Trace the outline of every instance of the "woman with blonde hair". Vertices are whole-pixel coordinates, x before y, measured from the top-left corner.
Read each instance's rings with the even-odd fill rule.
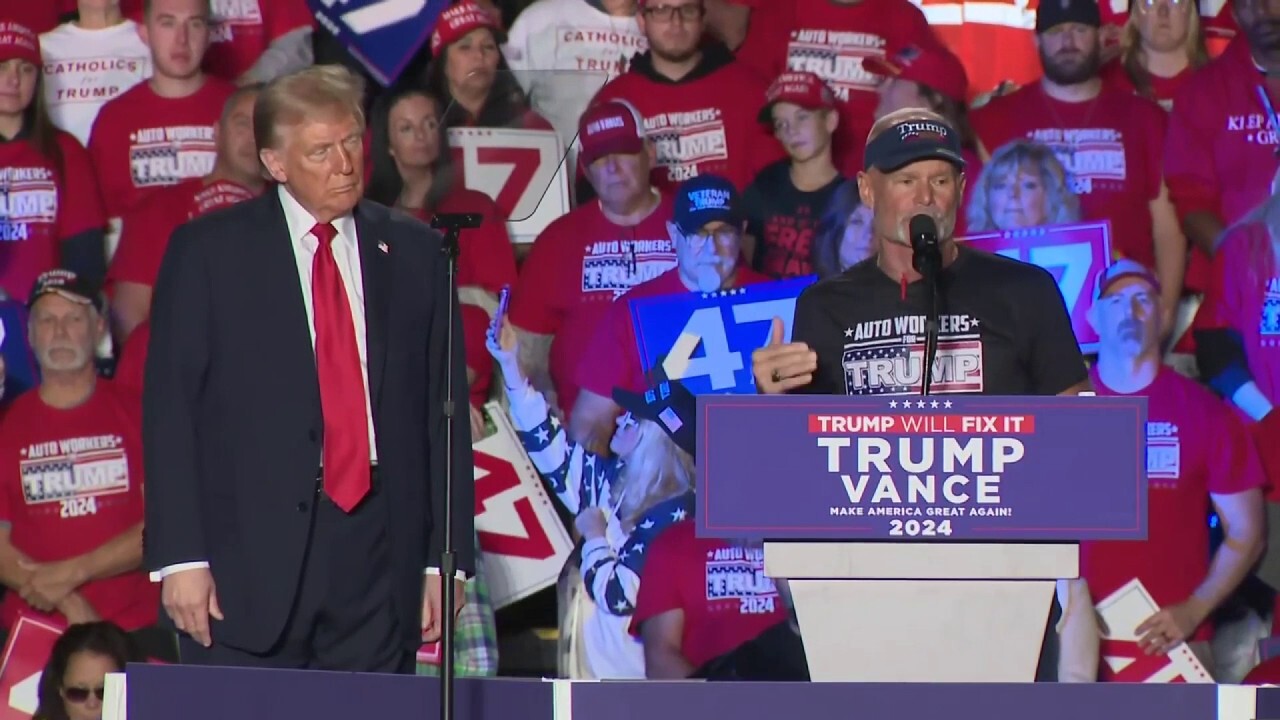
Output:
[[[625,411],[609,444],[611,456],[596,455],[570,440],[561,423],[553,417],[544,396],[533,388],[519,366],[517,336],[500,311],[489,333],[486,345],[501,369],[510,400],[509,414],[530,458],[566,510],[575,516],[575,526],[582,535],[581,576],[588,602],[580,628],[586,666],[574,674],[601,679],[641,679],[646,676],[642,644],[628,632],[648,546],[667,527],[694,514],[695,400],[679,382],[661,382],[641,395],[616,388],[612,397]]]
[[[1103,69],[1103,80],[1119,89],[1125,89],[1157,102],[1166,110],[1171,110],[1174,97],[1182,84],[1194,70],[1206,64],[1210,58],[1206,47],[1196,2],[1192,0],[1130,0],[1128,20],[1123,33],[1121,57]]]
[[[1045,145],[1019,140],[1004,145],[993,153],[976,182],[967,209],[967,231],[974,233],[1072,223],[1080,221],[1081,213],[1078,197],[1070,191],[1067,171],[1051,149]]]

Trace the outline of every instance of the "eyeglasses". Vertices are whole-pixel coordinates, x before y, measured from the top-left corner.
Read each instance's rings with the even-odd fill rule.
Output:
[[[677,14],[685,21],[694,21],[700,19],[706,13],[702,3],[695,3],[678,6],[665,5],[655,6],[646,6],[643,11],[646,17],[651,20],[658,20],[662,22],[672,22]]]
[[[1193,0],[1132,0],[1135,6],[1139,11],[1146,12],[1152,11],[1162,5],[1166,4],[1175,9],[1191,5]]]
[[[62,693],[64,699],[71,703],[80,704],[88,701],[92,693],[100,701],[104,700],[105,696],[105,687],[99,686],[94,688],[70,687],[63,688]]]
[[[717,245],[729,245],[738,239],[738,232],[736,228],[729,226],[723,226],[711,231],[700,231],[686,235],[687,240],[693,249],[701,249],[714,240]]]

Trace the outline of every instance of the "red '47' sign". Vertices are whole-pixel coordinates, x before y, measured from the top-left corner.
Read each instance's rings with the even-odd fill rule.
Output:
[[[569,210],[569,187],[562,146],[556,132],[545,130],[458,127],[449,129],[448,134],[456,165],[461,168],[465,187],[488,194],[507,218],[509,235],[514,243],[531,243],[544,228]]]
[[[29,720],[38,707],[38,686],[43,669],[56,642],[64,630],[61,626],[21,616],[16,623],[5,645],[3,659],[0,665],[0,691],[3,695],[3,700],[0,704],[0,720]]]

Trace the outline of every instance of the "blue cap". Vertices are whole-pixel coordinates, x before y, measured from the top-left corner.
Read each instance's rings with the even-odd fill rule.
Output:
[[[738,194],[733,184],[722,177],[714,175],[700,175],[686,181],[679,186],[674,199],[673,222],[686,234],[695,233],[709,223],[718,221],[737,226],[741,225],[743,219],[740,213],[740,204]]]
[[[949,124],[928,119],[906,119],[887,128],[866,145],[864,157],[866,170],[875,169],[885,172],[891,172],[916,162],[929,159],[937,159],[949,162],[962,171],[965,167],[962,146],[957,132]]]

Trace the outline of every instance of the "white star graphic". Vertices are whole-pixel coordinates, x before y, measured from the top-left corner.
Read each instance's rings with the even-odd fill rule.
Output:
[[[654,521],[651,519],[647,519],[642,523],[638,526],[643,529],[651,529],[654,525]]]
[[[594,470],[596,461],[596,455],[589,455],[586,461],[586,465],[590,468]]]
[[[550,419],[550,424],[553,429],[558,428],[561,426],[560,422],[554,415]]]
[[[951,408],[953,404],[952,401],[946,400],[948,401],[944,401],[943,406],[944,404],[944,408]]]
[[[898,403],[895,399],[894,401],[890,401],[889,406],[891,408],[897,408],[898,404]]]
[[[930,406],[935,409],[939,407],[939,402],[935,400],[930,402]]]
[[[539,429],[535,435],[540,443],[546,443],[549,439],[549,435],[545,429]]]
[[[645,547],[644,543],[637,543],[633,549],[638,553],[642,553]]]
[[[971,325],[977,328],[980,324],[980,320],[976,318],[971,318]]]
[[[620,613],[626,610],[627,605],[625,601],[619,600],[614,606],[615,610]]]
[[[672,520],[675,522],[679,522],[686,518],[686,513],[683,508],[679,508],[672,513]]]
[[[922,409],[925,407],[925,403],[922,399],[921,401],[917,401],[917,408]]]
[[[619,557],[621,560],[625,560],[629,557],[630,553],[630,551],[624,550],[620,553]]]
[[[852,328],[845,328],[844,333],[845,337],[850,338],[853,336],[853,332]]]

